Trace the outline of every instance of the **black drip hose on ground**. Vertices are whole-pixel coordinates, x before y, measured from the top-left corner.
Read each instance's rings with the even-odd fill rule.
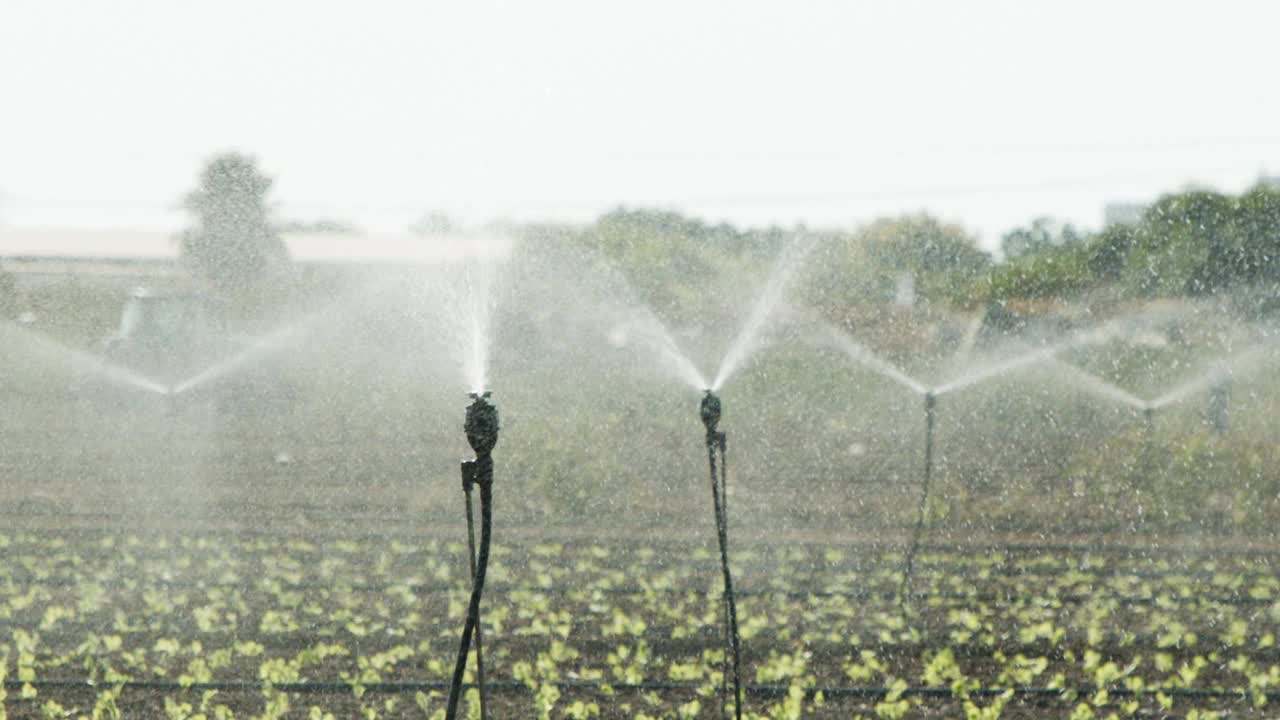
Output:
[[[477,464],[487,460],[489,465],[487,478],[484,473],[478,473],[482,479],[476,481],[480,488],[481,522],[481,539],[469,605],[450,691],[446,713],[446,720],[455,720],[462,688],[472,635],[477,629],[480,612],[480,606],[490,550],[492,515],[492,471],[491,458],[477,458]]]
[[[740,672],[740,641],[737,620],[736,603],[728,559],[727,546],[727,464],[724,460],[726,449],[726,439],[723,433],[709,432],[707,439],[711,485],[724,586],[724,600],[726,607],[727,630],[732,660],[735,718],[742,720],[742,698]],[[717,451],[721,454],[720,473],[717,473]]]

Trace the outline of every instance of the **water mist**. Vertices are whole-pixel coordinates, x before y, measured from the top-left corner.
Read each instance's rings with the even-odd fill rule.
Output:
[[[777,263],[742,328],[732,342],[722,360],[716,376],[710,385],[710,390],[719,391],[733,374],[758,347],[767,323],[784,301],[786,293],[800,271],[804,260],[815,245],[815,240],[807,238],[789,247]]]

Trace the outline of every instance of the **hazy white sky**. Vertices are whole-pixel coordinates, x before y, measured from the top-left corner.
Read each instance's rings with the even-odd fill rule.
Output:
[[[1280,174],[1279,12],[1268,2],[729,2],[347,3],[342,11],[318,2],[77,2],[6,0],[0,5],[0,223],[16,226],[180,227],[185,219],[173,209],[208,155],[231,148],[251,152],[277,181],[275,198],[286,218],[347,220],[372,229],[398,230],[431,209],[478,222],[497,217],[585,219],[616,204],[662,206],[741,223],[853,224],[884,214],[925,208],[968,227],[993,245],[1002,231],[1042,213],[1097,227],[1106,201],[1142,200],[1193,181],[1239,191],[1265,170]]]

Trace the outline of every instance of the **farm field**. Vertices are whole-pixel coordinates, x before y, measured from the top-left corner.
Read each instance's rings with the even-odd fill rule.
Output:
[[[1161,398],[1165,387],[1188,387],[1190,402],[1155,413],[1155,401],[1107,403],[1061,379],[1057,366],[923,397],[800,347],[762,357],[725,396],[730,486],[730,558],[737,588],[747,716],[778,718],[1258,717],[1280,704],[1280,581],[1275,527],[1280,508],[1271,412],[1280,384],[1274,367],[1239,377],[1228,432],[1209,421],[1203,359],[1179,345],[1141,351],[1167,362],[1169,377],[1152,377],[1153,363],[1125,365],[1133,349],[1121,344],[1071,358],[1114,394]],[[210,396],[176,397],[70,382],[63,368],[28,357],[1,377],[0,473],[9,501],[0,511],[0,660],[5,718],[441,718],[469,588],[457,460],[466,456],[461,392],[391,350],[334,356],[333,337],[282,356],[299,404],[288,414],[225,413]],[[495,450],[495,546],[482,608],[490,717],[720,718],[724,671],[720,566],[706,488],[705,432],[695,412],[697,393],[677,391],[611,361],[526,363],[515,352],[502,369],[503,438]],[[921,519],[925,544],[904,584],[905,552]],[[463,702],[471,717],[479,715],[474,691]]]
[[[1140,550],[1115,544],[1033,545],[1009,543],[925,545],[905,600],[900,595],[902,552],[880,543],[743,542],[734,550],[749,711],[770,717],[1108,717],[1150,717],[1212,711],[1228,716],[1254,716],[1280,701],[1280,583],[1273,555],[1259,550]],[[444,527],[416,533],[223,533],[111,528],[40,529],[0,532],[0,596],[7,717],[431,717],[442,707],[467,591],[463,534]],[[484,636],[493,717],[717,717],[721,666],[717,564],[710,545],[681,535],[644,542],[577,538],[503,541],[499,530],[485,603]]]

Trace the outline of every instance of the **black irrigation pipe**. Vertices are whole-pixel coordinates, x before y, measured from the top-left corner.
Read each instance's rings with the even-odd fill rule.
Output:
[[[399,694],[448,690],[449,683],[442,681],[389,681],[352,684],[344,681],[306,681],[275,683],[244,681],[217,681],[187,684],[164,680],[133,680],[115,683],[85,679],[54,679],[26,681],[5,679],[5,690],[19,691],[27,685],[38,691],[119,689],[125,690],[199,693],[208,691],[251,692],[270,690],[298,694],[339,694],[353,692],[358,685],[366,693],[383,694]],[[1103,689],[1113,698],[1154,698],[1157,692],[1176,699],[1221,699],[1251,702],[1255,694],[1243,689],[1201,689],[1177,687],[1151,687],[1135,691],[1123,686],[1106,687],[1084,686],[1063,689],[1031,686],[1017,686],[1009,688],[986,687],[970,690],[967,696],[987,698],[997,697],[1011,691],[1015,698],[1063,699],[1089,696]],[[811,700],[819,691],[827,698],[882,700],[894,692],[901,697],[916,697],[936,699],[952,699],[957,696],[950,687],[915,686],[899,690],[876,686],[825,686],[805,688],[806,698]],[[625,692],[697,692],[703,685],[691,682],[655,681],[632,683],[611,683],[596,681],[559,681],[552,684],[562,691],[601,691],[607,689]],[[791,689],[787,684],[743,684],[742,693],[757,698],[787,697]],[[493,690],[529,694],[535,691],[523,682],[512,680],[489,680],[486,685]],[[1280,700],[1280,690],[1256,693],[1271,702]],[[471,682],[465,688],[476,687]]]

